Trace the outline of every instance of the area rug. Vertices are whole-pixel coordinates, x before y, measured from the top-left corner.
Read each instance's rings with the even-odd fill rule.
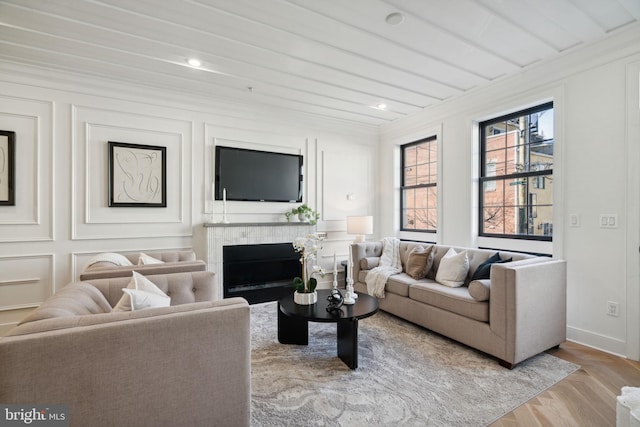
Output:
[[[336,355],[336,324],[309,323],[309,346],[284,345],[277,342],[277,305],[273,302],[251,306],[252,366],[251,426],[485,426],[506,414],[578,369],[577,365],[543,353],[520,364],[513,371],[501,367],[496,360],[477,351],[381,311],[359,323],[359,353],[358,368],[352,371]]]

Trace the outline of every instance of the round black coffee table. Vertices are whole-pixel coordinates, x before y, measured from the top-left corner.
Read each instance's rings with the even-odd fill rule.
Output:
[[[331,313],[326,310],[328,303],[327,298],[332,290],[318,290],[318,300],[316,304],[310,305],[299,305],[293,302],[293,293],[284,297],[278,301],[278,339],[280,343],[287,344],[308,345],[308,322],[331,322],[337,324],[337,353],[341,360],[352,369],[356,369],[358,365],[358,321],[373,315],[378,311],[378,302],[376,298],[359,292],[355,305],[343,305],[338,312]]]

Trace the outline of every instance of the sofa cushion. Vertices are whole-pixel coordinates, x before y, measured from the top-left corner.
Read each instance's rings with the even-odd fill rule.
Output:
[[[19,325],[35,321],[60,317],[68,317],[91,314],[108,313],[112,310],[110,305],[105,296],[96,288],[86,283],[74,283],[66,286],[58,291],[31,314],[21,321]]]
[[[425,248],[421,246],[416,246],[410,251],[405,268],[406,273],[413,278],[417,280],[425,278],[433,263],[433,247],[429,246]]]
[[[480,279],[478,280],[474,280],[469,283],[468,290],[470,295],[477,301],[488,301],[490,296],[490,287],[491,281],[488,279]]]
[[[142,309],[158,307],[168,307],[170,304],[170,298],[152,282],[144,276],[134,271],[131,279],[126,288],[122,289],[124,293],[120,300],[112,310],[116,312],[141,310]]]
[[[405,297],[409,297],[409,287],[419,282],[411,277],[405,273],[401,273],[394,275],[390,276],[385,286],[385,291],[391,293],[401,296]]]
[[[489,303],[477,301],[470,295],[467,287],[457,287],[453,288],[428,280],[414,283],[409,289],[409,298],[451,312],[476,320],[484,322],[489,322]]]
[[[463,285],[469,270],[469,262],[466,249],[458,253],[451,247],[441,260],[436,275],[436,281],[443,285],[451,287],[458,287]]]

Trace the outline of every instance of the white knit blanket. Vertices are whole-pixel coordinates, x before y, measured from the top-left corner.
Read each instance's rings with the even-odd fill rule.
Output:
[[[402,272],[401,262],[399,252],[399,239],[392,237],[387,237],[382,240],[383,249],[379,265],[368,272],[365,279],[368,294],[380,298],[385,298],[385,286],[388,279],[391,275],[398,274]]]

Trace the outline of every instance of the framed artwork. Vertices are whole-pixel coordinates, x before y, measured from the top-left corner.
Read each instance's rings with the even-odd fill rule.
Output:
[[[0,205],[11,206],[15,206],[15,132],[11,131],[6,131],[0,130]]]
[[[108,141],[109,178],[109,207],[166,207],[166,147],[134,144]]]

